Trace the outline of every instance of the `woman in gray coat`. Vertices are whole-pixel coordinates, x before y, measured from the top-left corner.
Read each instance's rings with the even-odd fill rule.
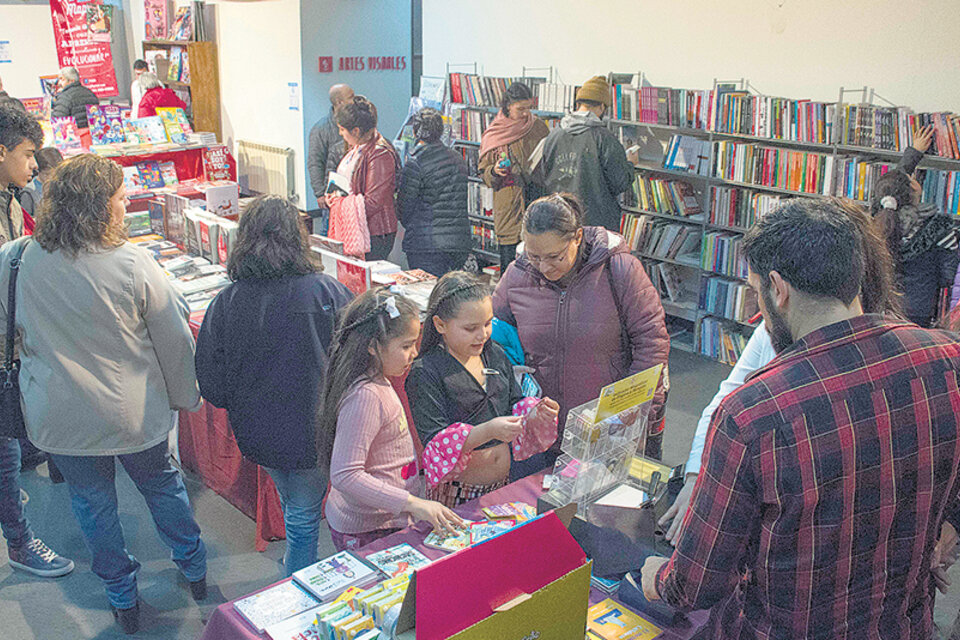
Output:
[[[7,292],[11,259],[22,249],[22,263],[17,283],[16,324],[22,340],[20,385],[27,433],[38,448],[51,454],[69,486],[72,507],[92,556],[92,570],[103,581],[114,612],[125,632],[132,633],[140,626],[136,574],[141,565],[126,550],[117,509],[115,463],[118,458],[146,501],[162,540],[172,549],[172,558],[189,582],[194,599],[206,597],[206,552],[180,474],[170,463],[167,441],[178,408],[195,409],[200,401],[194,366],[194,342],[187,323],[188,309],[149,252],[127,242],[123,219],[127,202],[120,166],[105,158],[84,154],[59,166],[45,191],[34,235],[5,244],[0,251],[0,289]],[[5,294],[0,301],[0,326],[5,324],[8,311]]]

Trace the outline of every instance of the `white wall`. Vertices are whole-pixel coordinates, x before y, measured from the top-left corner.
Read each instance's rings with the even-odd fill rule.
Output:
[[[216,27],[220,68],[220,83],[224,142],[232,149],[236,138],[289,147],[295,150],[296,184],[300,207],[305,201],[304,128],[301,103],[295,111],[289,109],[289,81],[302,85],[301,69],[300,0],[264,0],[257,2],[225,2],[216,4]]]
[[[0,77],[3,81],[4,89],[12,96],[20,98],[37,97],[42,94],[38,76],[56,74],[59,68],[53,35],[52,20],[48,3],[28,4],[19,1],[15,4],[0,4],[0,41],[11,41],[12,63],[0,63]]]
[[[578,84],[595,73],[644,71],[654,85],[709,89],[714,78],[731,79],[748,78],[764,94],[835,101],[840,86],[870,86],[891,101],[922,110],[960,110],[960,39],[956,34],[957,0],[858,0],[838,3],[834,0],[491,0],[423,0],[423,46],[425,75],[443,74],[445,62],[479,62],[488,75],[519,75],[522,67],[557,66],[563,83]]]

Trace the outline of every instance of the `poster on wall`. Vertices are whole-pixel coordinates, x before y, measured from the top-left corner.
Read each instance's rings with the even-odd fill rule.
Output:
[[[117,96],[118,90],[110,43],[112,27],[112,7],[105,6],[96,0],[50,0],[54,34],[60,67],[73,66],[79,70],[82,83],[100,97]]]

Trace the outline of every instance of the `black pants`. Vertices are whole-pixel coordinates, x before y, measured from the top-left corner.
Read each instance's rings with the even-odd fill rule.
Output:
[[[365,258],[367,261],[380,260],[386,260],[393,248],[396,232],[383,235],[371,236],[371,250],[367,253]]]
[[[504,274],[509,264],[515,260],[517,244],[505,244],[501,243],[499,246],[500,264],[500,272],[501,276]]]
[[[462,268],[469,254],[468,252],[438,252],[407,252],[408,265],[412,269],[420,269],[438,277],[438,278],[450,271],[457,270]]]

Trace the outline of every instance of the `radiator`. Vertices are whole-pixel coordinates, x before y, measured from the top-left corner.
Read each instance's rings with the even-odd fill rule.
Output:
[[[238,181],[242,192],[255,195],[267,194],[280,195],[295,203],[297,199],[295,179],[295,161],[293,149],[289,148],[243,140],[237,140]]]

